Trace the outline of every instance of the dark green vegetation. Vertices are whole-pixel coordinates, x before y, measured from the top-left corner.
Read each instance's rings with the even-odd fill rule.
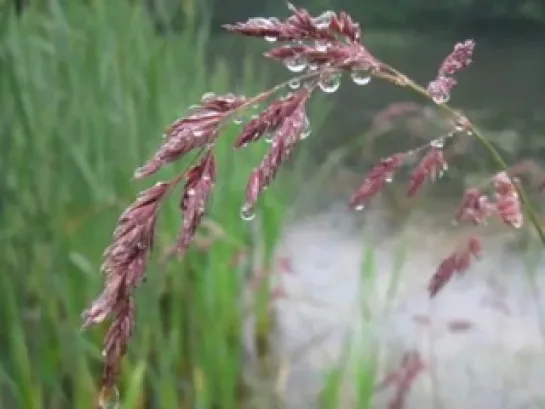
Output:
[[[315,12],[329,8],[347,10],[356,20],[365,22],[364,26],[368,28],[411,30],[422,32],[441,31],[476,31],[504,35],[508,32],[516,34],[531,32],[544,34],[543,24],[545,23],[545,3],[541,0],[444,0],[440,1],[422,0],[300,0],[292,2],[301,7],[306,7]],[[209,7],[213,12],[215,24],[229,22],[243,18],[249,14],[262,15],[266,11],[277,16],[285,7],[285,0],[211,0]],[[156,3],[167,2],[170,0],[155,0]]]
[[[102,251],[107,246],[118,215],[147,184],[130,181],[135,168],[146,160],[160,143],[161,131],[209,90],[218,93],[233,91],[233,77],[240,91],[251,95],[261,88],[248,60],[243,71],[232,75],[220,59],[212,67],[205,62],[206,32],[189,30],[173,36],[158,36],[144,8],[118,0],[62,6],[53,0],[48,8],[28,8],[20,20],[2,11],[1,90],[0,157],[1,276],[0,316],[3,323],[0,338],[0,406],[24,409],[91,408],[100,376],[100,348],[104,329],[80,333],[81,312],[99,292],[103,280],[99,273]],[[136,332],[119,385],[124,409],[145,407],[234,408],[245,396],[241,381],[242,349],[240,339],[242,321],[249,311],[240,300],[246,277],[269,263],[284,213],[283,199],[290,183],[279,183],[267,191],[254,223],[242,223],[239,213],[248,176],[267,148],[267,144],[257,144],[235,153],[231,146],[239,128],[233,124],[223,136],[217,148],[219,176],[206,226],[185,260],[161,266],[157,262],[175,239],[181,220],[176,196],[172,198],[160,217],[157,249],[147,282],[138,293]],[[267,314],[260,314],[260,334],[267,332]],[[164,171],[159,178],[172,177],[180,168]],[[237,263],[240,253],[246,253],[248,262]]]

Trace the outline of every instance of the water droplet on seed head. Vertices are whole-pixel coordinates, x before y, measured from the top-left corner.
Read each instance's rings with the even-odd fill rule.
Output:
[[[250,221],[254,219],[256,216],[253,206],[247,203],[242,206],[240,214],[242,219],[246,221]]]
[[[120,401],[119,390],[115,386],[112,388],[104,388],[102,389],[98,398],[98,405],[100,409],[120,409]]]
[[[328,47],[328,42],[325,40],[317,40],[315,43],[315,47],[318,52],[326,52]]]
[[[294,90],[299,88],[301,84],[301,82],[299,78],[295,77],[296,78],[292,78],[289,82],[289,84],[288,84],[291,89],[295,89]]]
[[[329,28],[330,25],[332,20],[335,15],[334,11],[328,10],[313,19],[313,22],[317,29],[325,29]]]
[[[336,92],[339,88],[341,80],[341,76],[340,73],[331,73],[322,75],[319,81],[319,86],[322,91],[327,93],[331,93]]]
[[[202,95],[201,100],[202,102],[206,102],[212,99],[216,96],[213,92],[207,92]]]
[[[318,70],[319,66],[319,64],[315,62],[312,62],[308,64],[308,71],[314,71]]]
[[[360,86],[366,85],[370,83],[372,77],[372,73],[370,69],[357,68],[351,71],[351,77],[353,82],[357,85],[362,85]]]
[[[310,136],[311,132],[311,131],[310,127],[307,127],[307,128],[303,130],[300,136],[301,141],[302,140],[306,139]]]
[[[444,93],[438,93],[434,95],[433,96],[432,98],[435,103],[440,105],[445,103],[448,102],[448,101],[450,97],[448,94]]]
[[[286,60],[285,63],[286,68],[292,72],[302,72],[307,66],[307,62],[304,58],[300,56],[296,56],[296,57]]]

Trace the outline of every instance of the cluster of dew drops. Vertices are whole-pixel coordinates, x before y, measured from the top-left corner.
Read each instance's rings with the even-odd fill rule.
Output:
[[[307,61],[304,56],[296,56],[284,62],[286,68],[293,73],[302,75],[306,72],[310,74],[317,71],[321,68],[319,64]],[[331,94],[337,91],[340,87],[342,76],[342,72],[327,72],[325,69],[323,73],[319,74],[318,87],[325,93]],[[351,80],[357,85],[362,86],[370,84],[372,76],[372,69],[367,66],[354,68],[350,73]],[[319,28],[328,28],[335,13],[329,10],[314,18],[314,23]],[[241,209],[241,218],[246,221],[253,220],[256,216],[253,206],[244,203]],[[294,76],[288,83],[288,87],[294,91],[300,88],[302,84],[301,76]],[[259,19],[257,22],[266,27],[279,23],[277,17]],[[305,115],[305,125],[299,139],[306,139],[311,133],[309,121]],[[323,52],[327,51],[329,45],[327,41],[321,40],[315,41],[315,48],[319,51]],[[264,138],[267,143],[274,143],[274,135],[270,134]],[[266,36],[265,40],[270,43],[276,42],[277,38],[273,36]],[[234,119],[234,124],[240,124],[243,120],[238,117]],[[300,45],[303,41],[298,41],[294,45]],[[289,97],[290,93],[284,97],[285,98]],[[252,118],[257,117],[254,114]]]
[[[321,67],[318,64],[306,61],[305,56],[296,56],[285,61],[285,65],[287,69],[294,73],[302,73],[306,70],[309,74],[316,71]],[[339,89],[341,81],[342,73],[338,72],[325,72],[320,75],[318,85],[321,90],[326,93],[334,93]],[[351,77],[354,83],[358,85],[367,85],[371,80],[372,71],[370,67],[362,66],[351,71]],[[328,28],[335,14],[333,11],[329,10],[314,18],[314,24],[319,28]],[[326,40],[317,40],[314,45],[317,51],[326,52],[329,45]],[[278,19],[274,18],[266,19],[262,18],[259,22],[265,27],[278,23]],[[294,77],[288,84],[291,89],[298,89],[301,85],[301,81],[298,77]],[[269,36],[264,39],[270,43],[277,42],[277,37]],[[303,43],[299,41],[294,45],[299,45]]]

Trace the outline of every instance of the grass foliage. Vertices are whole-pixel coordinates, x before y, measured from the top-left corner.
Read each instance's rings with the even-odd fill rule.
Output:
[[[103,278],[98,274],[103,249],[107,244],[118,215],[145,185],[130,181],[133,170],[152,154],[160,141],[160,131],[208,91],[231,92],[232,77],[243,84],[244,93],[257,92],[259,83],[249,61],[243,73],[230,73],[225,62],[217,61],[212,69],[206,61],[207,32],[157,35],[145,9],[123,0],[99,0],[87,3],[51,1],[40,9],[30,7],[21,19],[2,9],[0,100],[2,116],[0,123],[0,200],[1,236],[0,315],[4,326],[0,334],[0,407],[26,409],[92,408],[99,373],[102,330],[80,333],[80,313],[99,292]],[[270,262],[285,208],[283,204],[284,192],[272,186],[260,204],[258,219],[251,223],[242,223],[239,213],[248,176],[267,148],[258,144],[238,153],[236,167],[233,161],[231,144],[238,129],[234,124],[218,146],[219,178],[209,216],[213,228],[202,231],[204,251],[194,248],[182,262],[169,262],[164,269],[155,261],[147,282],[138,293],[137,325],[120,384],[122,408],[238,408],[245,392],[241,384],[241,328],[244,316],[240,298],[245,277],[253,272],[255,262],[237,266],[232,260],[243,250],[262,263]],[[156,258],[174,241],[181,220],[174,197],[161,219]],[[266,332],[269,321],[265,313],[260,315],[258,335]],[[175,170],[162,172],[161,179],[174,175]]]

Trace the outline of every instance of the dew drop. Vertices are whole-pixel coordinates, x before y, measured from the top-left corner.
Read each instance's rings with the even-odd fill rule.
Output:
[[[310,122],[307,115],[305,114],[303,118],[303,122],[302,131],[300,137],[301,140],[303,140],[309,137],[311,133]]]
[[[192,189],[187,190],[187,192],[186,192],[188,196],[194,196],[195,194],[195,189],[191,188]]]
[[[253,206],[247,203],[242,206],[240,213],[242,219],[246,221],[250,221],[253,220],[256,216]]]
[[[254,114],[251,116],[251,120],[255,120],[258,119],[259,115],[258,114]]]
[[[328,42],[324,40],[319,40],[315,42],[315,47],[318,52],[326,52],[328,47]]]
[[[241,124],[243,120],[242,121],[242,117],[238,116],[239,117],[234,117],[233,119],[233,123],[237,125]]]
[[[307,139],[310,135],[311,134],[311,130],[310,127],[308,127],[301,133],[300,138],[302,140]]]
[[[299,56],[293,58],[285,61],[285,65],[290,71],[295,72],[302,72],[307,66],[307,62],[303,57]]]
[[[264,37],[265,41],[266,41],[270,43],[273,43],[277,41],[277,37],[275,36],[266,36]]]
[[[298,89],[301,85],[301,82],[299,78],[292,78],[289,82],[289,87],[294,90]]]
[[[206,102],[212,99],[216,96],[215,93],[211,92],[207,92],[202,95],[201,100],[202,102]]]
[[[339,88],[341,80],[341,75],[338,73],[333,73],[331,74],[326,74],[321,77],[319,82],[319,86],[322,91],[328,93],[332,93],[336,92]]]
[[[314,71],[318,70],[319,66],[319,64],[314,62],[308,64],[308,71]]]
[[[262,28],[268,28],[271,24],[270,20],[263,17],[256,17],[251,19],[252,23]]]
[[[385,176],[385,182],[388,183],[392,183],[393,179],[393,175],[390,173]]]
[[[265,133],[264,140],[268,143],[273,143],[273,142],[275,138],[275,134],[273,133],[267,133],[266,135]]]
[[[354,206],[354,210],[359,211],[361,211],[365,209],[365,205],[363,204],[356,204],[358,205]]]
[[[193,131],[193,135],[198,138],[199,137],[203,136],[204,132],[201,130],[198,129]]]
[[[324,12],[320,15],[315,18],[314,18],[313,22],[317,29],[325,29],[329,28],[330,25],[332,20],[335,15],[334,11],[329,10]]]
[[[353,82],[357,85],[363,86],[369,84],[371,80],[371,70],[367,69],[354,69],[351,73],[351,77]]]
[[[287,100],[293,96],[294,95],[290,92],[287,93],[280,98],[282,100]]]
[[[134,171],[133,177],[135,178],[139,178],[143,172],[144,173],[146,170],[147,169],[143,166],[139,167]]]
[[[447,103],[450,97],[448,94],[444,93],[440,93],[433,95],[433,101],[437,104],[442,104]]]
[[[103,389],[100,394],[98,400],[98,405],[100,409],[120,409],[120,401],[119,390],[115,386],[110,389]]]
[[[445,141],[443,138],[439,138],[431,141],[430,144],[431,146],[437,149],[441,149],[444,147]]]

